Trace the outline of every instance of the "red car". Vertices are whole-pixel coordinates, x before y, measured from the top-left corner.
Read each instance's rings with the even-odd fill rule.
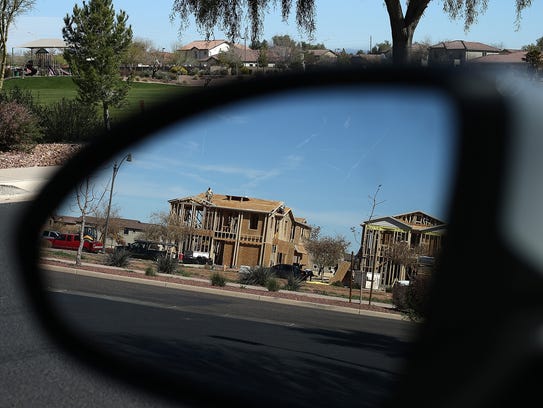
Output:
[[[57,238],[52,240],[51,243],[52,248],[65,249],[76,250],[79,248],[80,240],[80,234],[73,234],[63,233]],[[83,250],[88,252],[92,252],[96,253],[102,251],[104,245],[100,242],[85,238],[83,245]]]

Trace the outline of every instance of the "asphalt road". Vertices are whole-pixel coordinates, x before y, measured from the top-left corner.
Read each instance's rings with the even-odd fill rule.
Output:
[[[104,408],[133,407],[179,407],[181,404],[172,404],[136,390],[130,387],[99,375],[80,365],[60,350],[45,337],[36,323],[17,279],[18,272],[11,244],[10,235],[16,226],[17,218],[25,202],[0,204],[0,407],[100,407]]]
[[[51,298],[66,312],[65,317],[98,344],[141,365],[152,363],[171,374],[172,383],[186,375],[198,382],[210,384],[222,382],[241,392],[261,397],[270,394],[269,384],[281,384],[280,395],[290,398],[294,395],[306,406],[352,405],[372,406],[388,393],[401,372],[401,363],[408,348],[412,326],[405,322],[233,298],[111,281],[104,285],[101,279],[61,274],[56,274]],[[83,367],[64,354],[45,338],[33,320],[15,279],[16,267],[11,256],[2,256],[0,261],[2,290],[1,298],[2,342],[0,358],[1,406],[63,406],[140,407],[173,405],[96,374]],[[0,219],[13,222],[22,204],[0,205]],[[3,222],[0,231],[0,247],[3,253],[9,253],[9,222]]]

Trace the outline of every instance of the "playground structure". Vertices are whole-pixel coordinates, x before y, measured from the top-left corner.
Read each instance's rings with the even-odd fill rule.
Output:
[[[54,55],[50,50],[62,50],[68,47],[63,40],[55,39],[41,39],[26,43],[15,48],[23,48],[30,49],[30,58],[21,69],[12,69],[13,76],[32,76],[36,75],[43,76],[58,76],[71,75],[71,73],[65,69],[55,60]]]

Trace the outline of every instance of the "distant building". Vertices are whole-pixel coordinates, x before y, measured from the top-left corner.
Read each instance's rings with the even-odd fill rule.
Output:
[[[440,42],[440,43],[430,46],[428,52],[428,65],[450,65],[455,66],[462,65],[471,60],[477,58],[484,57],[488,55],[499,54],[501,50],[495,47],[478,42],[471,42],[460,40],[456,40],[454,41]]]
[[[363,229],[362,244],[357,257],[361,260],[360,269],[364,276],[373,271],[379,274],[380,280],[380,286],[389,286],[398,281],[408,280],[411,272],[415,272],[417,257],[425,260],[439,256],[446,231],[446,223],[421,211],[416,211],[397,215],[381,217],[366,221],[362,225]],[[393,253],[398,244],[404,245],[404,248],[411,252],[413,264],[405,266],[395,261]]]
[[[337,62],[338,57],[336,53],[330,50],[326,49],[310,49],[305,51],[304,59],[306,64],[324,65],[333,64]]]
[[[120,218],[111,218],[109,222],[109,231],[116,234],[116,240],[109,238],[106,241],[104,247],[109,248],[122,244],[125,245],[136,241],[150,224],[141,222],[137,220]],[[55,229],[61,232],[79,232],[82,221],[82,217],[57,215],[49,217],[48,228]],[[86,229],[86,233],[96,239],[100,239],[98,231],[102,229],[106,220],[93,217],[87,216],[85,221]]]
[[[491,54],[477,58],[472,59],[468,62],[471,64],[486,64],[502,68],[512,68],[521,70],[528,71],[529,65],[526,59],[527,51],[523,50],[515,50],[503,49],[500,53],[496,54]]]
[[[225,40],[200,40],[198,41],[194,41],[187,44],[180,48],[178,51],[186,57],[189,57],[195,60],[200,61],[204,61],[213,56],[217,55],[221,52],[227,52],[230,48],[230,44]]]
[[[177,245],[182,252],[190,251],[207,252],[214,263],[231,267],[248,266],[269,266],[282,263],[308,265],[310,261],[303,244],[303,239],[308,238],[311,230],[305,219],[294,216],[293,211],[282,202],[241,196],[213,194],[209,201],[205,192],[194,196],[169,200],[171,213],[179,216],[190,229],[185,240]]]

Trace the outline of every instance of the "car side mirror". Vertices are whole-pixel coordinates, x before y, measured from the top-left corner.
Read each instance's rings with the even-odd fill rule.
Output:
[[[411,402],[420,397],[412,385],[424,378],[426,401],[463,401],[474,389],[451,393],[450,384],[476,384],[491,362],[469,347],[490,342],[493,328],[504,328],[488,306],[506,286],[504,282],[517,255],[507,248],[499,228],[514,123],[513,97],[484,72],[459,70],[449,71],[389,67],[380,69],[319,71],[288,75],[274,75],[202,89],[168,101],[116,126],[111,132],[100,136],[61,168],[26,210],[17,239],[23,280],[31,302],[46,332],[70,354],[100,371],[179,402],[207,405],[229,402],[238,406],[260,405],[319,406],[324,402],[358,403],[360,397],[351,391],[358,387],[363,394],[375,392],[375,402],[395,398]],[[259,315],[260,306],[236,308],[235,319],[228,315],[228,301],[215,310],[207,297],[198,306],[182,304],[183,292],[168,293],[160,302],[151,291],[143,295],[131,286],[121,286],[71,266],[51,272],[40,249],[40,232],[52,215],[66,215],[73,206],[74,190],[88,179],[110,195],[125,213],[141,207],[150,214],[161,201],[165,213],[179,215],[182,222],[192,222],[182,239],[171,239],[177,250],[202,251],[221,272],[284,263],[315,264],[296,240],[296,227],[324,226],[325,235],[347,235],[364,221],[373,221],[371,241],[353,243],[351,252],[368,247],[374,273],[379,268],[384,282],[395,284],[406,270],[405,264],[394,265],[392,251],[375,252],[384,242],[377,231],[389,229],[395,243],[421,236],[420,248],[444,227],[428,223],[441,217],[430,217],[416,205],[433,208],[446,222],[446,234],[437,257],[422,324],[405,323],[414,336],[407,353],[393,362],[403,365],[372,370],[361,349],[377,338],[392,343],[402,336],[398,333],[373,337],[366,320],[342,342],[336,337],[340,318],[331,323],[297,321],[291,325],[318,339],[326,331],[328,345],[349,342],[349,354],[338,361],[273,338],[273,327],[289,327],[289,321],[275,322],[255,336],[241,323],[268,324],[269,315]],[[316,387],[293,378],[305,378],[322,371],[323,379]],[[106,251],[117,244],[108,225],[104,238]],[[209,318],[201,327],[214,329],[202,337],[192,322]],[[535,289],[541,283],[527,266],[518,272],[527,274]],[[468,374],[463,371],[469,359],[482,363]],[[481,241],[472,233],[475,225],[490,235]],[[376,194],[390,187],[385,208],[378,206],[382,198]],[[502,267],[494,267],[484,255],[495,254]],[[160,282],[141,271],[137,279]],[[403,205],[414,221],[401,219]],[[490,385],[502,385],[500,377],[491,377]],[[224,325],[217,320],[226,316],[231,319]],[[266,235],[255,233],[265,226]],[[293,202],[282,201],[287,193]],[[459,287],[464,278],[471,283]],[[346,361],[357,360],[354,368]],[[330,207],[316,206],[323,201]]]

